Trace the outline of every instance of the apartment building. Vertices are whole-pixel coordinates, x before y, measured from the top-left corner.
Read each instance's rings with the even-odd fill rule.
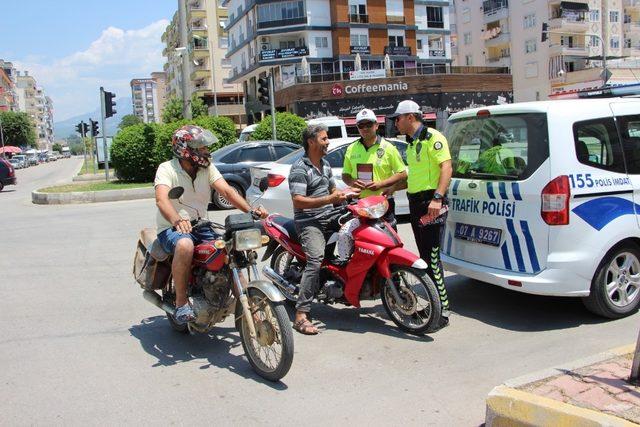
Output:
[[[608,83],[622,82],[628,73],[623,62],[615,59],[640,55],[640,0],[576,0],[572,1],[550,0],[539,1],[527,0],[518,1],[498,0],[455,0],[455,23],[457,31],[457,55],[453,58],[456,65],[482,66],[497,65],[509,67],[513,76],[514,101],[527,101],[543,99],[583,89],[600,87],[603,83],[603,50],[606,54],[610,76]],[[541,38],[543,22],[548,24],[548,39],[542,43]]]
[[[246,96],[247,113],[251,120],[258,120],[271,108],[258,100],[259,78],[269,75],[273,76],[275,91],[275,106],[278,111],[288,111],[308,118],[329,115],[344,117],[349,125],[358,111],[366,106],[375,112],[380,123],[385,123],[385,116],[393,111],[398,102],[404,99],[412,99],[420,104],[425,112],[425,118],[432,120],[471,105],[485,105],[511,101],[511,78],[504,67],[452,67],[451,1],[445,0],[299,0],[277,1],[247,0],[224,0],[229,9],[228,27],[230,44],[227,56],[233,68],[232,81],[242,82]]]
[[[166,73],[162,72],[155,72],[151,74],[151,78],[143,79],[135,79],[131,80],[130,85],[132,93],[133,113],[137,116],[145,123],[160,123],[162,120],[162,114],[166,100],[167,85],[166,84]]]
[[[214,0],[179,0],[177,11],[162,37],[167,46],[164,51],[167,61],[164,68],[167,73],[168,95],[182,99],[186,117],[190,114],[190,104],[192,96],[201,97],[208,106],[210,115],[220,115],[232,118],[238,124],[247,123],[244,115],[243,96],[240,85],[228,82],[231,70],[230,62],[225,58],[228,45],[228,40],[225,24],[228,18],[227,9]]]
[[[18,100],[18,111],[26,113],[31,119],[35,129],[37,146],[41,149],[50,149],[54,141],[53,112],[53,103],[50,97],[47,96],[43,88],[38,86],[34,77],[30,75],[28,71],[21,72],[17,70],[16,75],[16,86],[15,90]]]
[[[0,111],[18,111],[18,102],[16,90],[16,78],[17,72],[12,63],[0,59]]]

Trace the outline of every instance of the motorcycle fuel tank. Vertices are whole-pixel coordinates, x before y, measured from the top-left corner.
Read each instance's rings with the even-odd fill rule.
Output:
[[[214,271],[220,270],[225,265],[225,250],[215,249],[213,242],[204,242],[204,243],[197,245],[194,250],[194,262],[198,264],[205,265],[207,270]]]

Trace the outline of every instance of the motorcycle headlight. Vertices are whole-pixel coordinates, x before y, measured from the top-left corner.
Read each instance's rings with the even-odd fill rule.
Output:
[[[259,248],[262,246],[262,237],[260,229],[247,229],[235,232],[235,241],[234,246],[236,250],[241,251]]]
[[[361,207],[357,209],[357,214],[362,217],[373,219],[377,219],[382,217],[388,209],[389,205],[386,199],[378,203],[371,206],[365,207]]]

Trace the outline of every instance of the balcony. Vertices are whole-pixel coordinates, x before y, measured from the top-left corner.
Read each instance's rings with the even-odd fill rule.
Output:
[[[217,109],[219,116],[236,116],[245,114],[245,108],[243,104],[224,104],[218,103]],[[213,106],[209,106],[209,115],[214,115],[215,110]]]
[[[488,47],[497,47],[495,48],[505,45],[509,45],[511,41],[509,32],[500,32],[499,34],[489,39],[485,40],[485,46]]]
[[[203,97],[208,94],[211,93],[211,89],[210,84],[206,83],[199,85],[195,85],[194,89],[194,95],[198,96],[199,97]]]
[[[187,10],[187,20],[192,21],[198,19],[202,19],[206,18],[207,14],[204,5],[198,2],[196,3],[192,3],[188,5]]]
[[[263,29],[279,27],[283,27],[303,24],[307,24],[307,19],[306,15],[301,17],[280,20],[268,21],[262,21],[257,22],[257,26],[258,30]]]
[[[201,25],[199,26],[194,25],[190,27],[189,32],[190,37],[196,36],[200,37],[204,37],[203,38],[208,36],[208,32],[206,27]]]
[[[429,51],[429,57],[438,58],[444,58],[446,57],[446,53],[444,49],[440,48],[429,48],[428,53]]]
[[[630,12],[633,11],[640,12],[640,0],[624,0],[623,4],[626,11]]]
[[[211,77],[211,73],[210,69],[202,67],[199,67],[194,69],[190,75],[191,82],[192,81],[196,81],[201,80],[208,79]]]
[[[484,22],[486,23],[502,19],[507,19],[509,15],[508,6],[508,0],[484,0],[483,4]]]
[[[404,24],[405,22],[405,17],[403,16],[390,15],[386,15],[386,19],[388,24]]]
[[[589,56],[589,48],[587,45],[578,43],[573,43],[571,44],[553,44],[549,46],[551,56],[561,55],[572,56]]]
[[[354,23],[368,23],[369,19],[368,15],[364,14],[349,14],[349,22]]]
[[[498,55],[500,56],[488,57],[487,57],[486,61],[488,65],[495,67],[510,67],[511,65],[511,59],[509,55]]]
[[[206,46],[198,45],[196,46],[191,46],[190,49],[190,54],[189,52],[190,59],[199,59],[208,58],[209,56],[209,50]]]
[[[555,30],[560,30],[568,32],[585,32],[589,30],[590,23],[584,13],[561,13],[549,20],[549,28]]]

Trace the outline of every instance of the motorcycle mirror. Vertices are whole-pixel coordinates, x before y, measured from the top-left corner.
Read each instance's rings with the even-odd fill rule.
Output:
[[[265,177],[261,179],[259,183],[259,189],[261,192],[265,192],[269,186],[268,183],[268,179],[269,178]]]
[[[175,200],[180,198],[184,192],[184,188],[180,186],[178,186],[170,189],[169,194],[168,192],[169,199],[171,199]]]

